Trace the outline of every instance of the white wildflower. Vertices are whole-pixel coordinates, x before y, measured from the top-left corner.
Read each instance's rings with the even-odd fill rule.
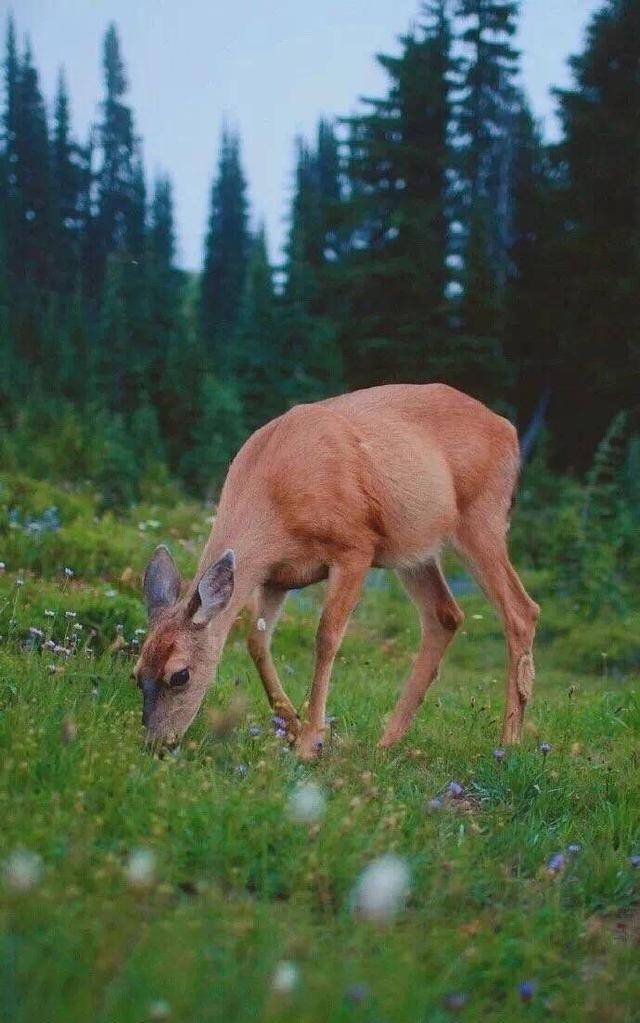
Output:
[[[382,922],[392,919],[404,906],[410,886],[410,870],[405,860],[393,854],[387,854],[375,860],[366,867],[359,877],[352,896],[352,905],[355,912],[366,919]]]
[[[271,987],[274,992],[284,995],[290,994],[298,985],[300,973],[297,964],[291,961],[283,960],[277,964],[272,977]]]
[[[39,855],[27,850],[15,850],[7,859],[4,864],[4,875],[7,886],[17,892],[27,892],[40,882],[42,872],[42,861]]]
[[[257,630],[262,632],[266,631],[267,625],[266,627],[266,622],[264,618],[261,617],[257,619],[256,626]]]
[[[320,788],[313,782],[299,783],[290,796],[288,807],[290,817],[296,822],[312,824],[318,821],[323,817],[325,810],[325,797]]]
[[[127,861],[125,869],[128,882],[131,887],[138,888],[144,888],[148,887],[153,883],[155,876],[156,859],[154,854],[151,850],[143,848],[138,848],[131,852]]]

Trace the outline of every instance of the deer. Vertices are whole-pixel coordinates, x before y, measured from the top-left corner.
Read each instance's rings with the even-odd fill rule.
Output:
[[[532,647],[540,609],[527,593],[508,556],[507,534],[520,471],[519,445],[515,426],[474,398],[443,383],[383,385],[293,407],[252,434],[231,463],[221,491],[217,513],[194,577],[181,594],[181,577],[166,546],[158,546],[142,578],[150,626],[133,673],[143,699],[143,722],[148,743],[164,746],[178,743],[195,717],[213,679],[230,629],[243,609],[249,609],[248,648],[271,706],[303,761],[317,757],[325,743],[327,700],[333,665],[368,572],[374,567],[394,570],[416,606],[421,621],[421,641],[413,666],[378,743],[389,749],[404,737],[432,682],[437,678],[443,655],[465,618],[442,573],[441,553],[448,546],[461,558],[501,617],[507,652],[506,700],[501,741],[505,745],[519,742],[535,676]],[[272,636],[288,592],[325,580],[326,590],[315,641],[315,662],[309,700],[300,716],[282,685],[271,652]]]

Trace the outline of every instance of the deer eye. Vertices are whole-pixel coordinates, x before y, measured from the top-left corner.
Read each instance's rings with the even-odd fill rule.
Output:
[[[170,687],[177,687],[186,685],[189,680],[189,670],[185,668],[172,674],[169,681]]]

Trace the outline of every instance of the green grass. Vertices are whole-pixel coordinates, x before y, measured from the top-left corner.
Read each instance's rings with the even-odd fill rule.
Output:
[[[61,530],[39,537],[7,524],[0,554],[8,566],[0,583],[0,860],[23,848],[41,856],[42,872],[27,891],[17,891],[10,870],[0,889],[1,1010],[9,1021],[131,1023],[148,1020],[302,1023],[437,1023],[458,1017],[448,996],[465,993],[464,1020],[632,1021],[640,1003],[640,873],[628,860],[640,851],[640,689],[623,622],[582,624],[565,610],[546,579],[532,577],[528,583],[543,605],[536,690],[522,747],[495,763],[503,701],[503,646],[495,615],[476,593],[461,599],[468,618],[407,740],[391,753],[374,748],[418,640],[414,613],[394,584],[368,587],[336,664],[329,709],[336,718],[333,740],[319,763],[304,767],[273,733],[268,708],[239,632],[232,635],[207,706],[223,712],[234,703],[241,720],[224,740],[216,738],[202,713],[176,756],[154,759],[141,748],[139,697],[130,680],[131,656],[108,652],[120,622],[127,641],[144,622],[136,576],[157,539],[169,539],[186,569],[193,565],[209,513],[194,506],[137,509],[124,521],[96,515],[90,496],[67,494]],[[363,867],[388,851],[406,859],[412,874],[407,907],[386,925],[357,918],[350,896]],[[299,704],[306,698],[321,589],[291,598],[274,647],[286,686]],[[287,804],[297,782],[312,779],[326,795],[326,814],[315,826],[292,821]],[[82,624],[80,650],[93,628],[92,655],[79,653],[67,660],[28,645],[30,625],[67,644],[75,622]],[[136,848],[155,855],[155,874],[146,886],[131,885],[126,862]],[[39,514],[57,498],[19,482],[6,500]],[[288,995],[273,989],[272,978],[282,960],[296,964],[299,980]],[[455,778],[468,796],[429,813],[425,804]],[[582,848],[555,877],[545,868],[549,857],[576,842]],[[525,1005],[517,988],[522,981],[535,982],[534,998]],[[248,724],[262,725],[261,735],[250,737]],[[546,758],[537,747],[542,740],[553,747]],[[65,564],[76,570],[72,580],[64,580]]]

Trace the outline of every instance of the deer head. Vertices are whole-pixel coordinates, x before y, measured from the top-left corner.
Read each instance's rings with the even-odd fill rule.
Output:
[[[234,590],[235,557],[233,551],[227,551],[194,582],[184,598],[180,598],[181,585],[179,572],[167,548],[162,544],[156,550],[144,574],[143,589],[149,616],[149,631],[134,670],[135,679],[141,691],[143,704],[142,719],[150,744],[174,745],[186,730],[197,713],[213,675],[228,629],[216,630],[215,623],[230,601]]]

